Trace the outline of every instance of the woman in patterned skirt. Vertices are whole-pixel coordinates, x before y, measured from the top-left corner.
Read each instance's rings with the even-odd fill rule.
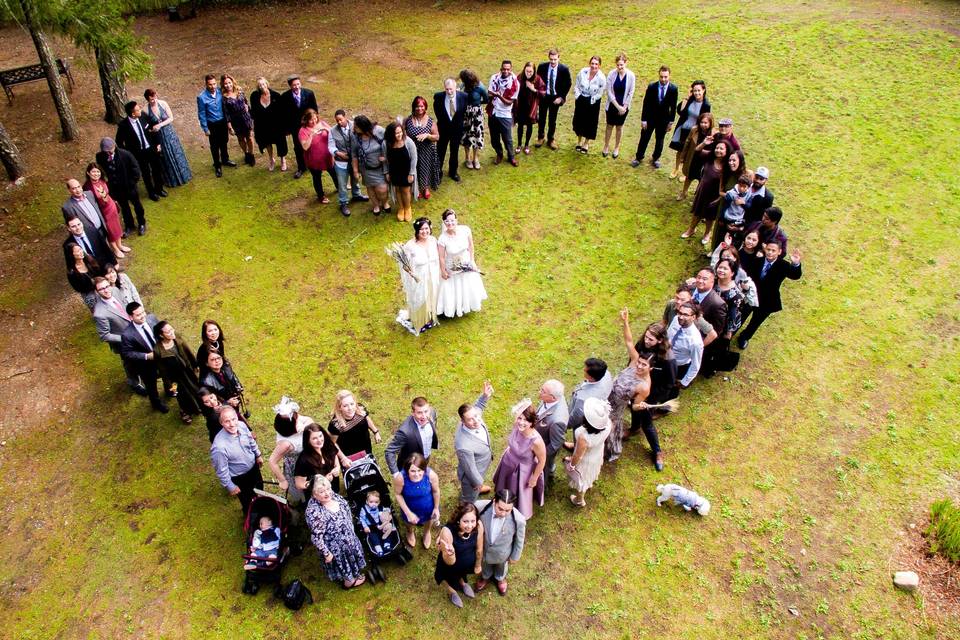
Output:
[[[427,113],[427,101],[421,96],[416,96],[412,104],[412,114],[404,121],[404,128],[407,136],[414,141],[417,148],[417,166],[416,170],[419,192],[424,199],[429,199],[431,195],[431,189],[436,189],[440,182],[440,170],[437,153],[436,142],[439,138],[438,126]]]
[[[465,69],[460,72],[459,76],[463,84],[463,90],[467,95],[467,102],[462,143],[465,149],[466,167],[472,169],[480,169],[479,152],[483,149],[484,139],[484,115],[482,105],[489,101],[487,91],[473,71]]]
[[[363,571],[366,565],[362,546],[354,530],[350,509],[345,499],[333,492],[329,481],[323,475],[318,475],[313,482],[312,496],[305,511],[305,518],[311,534],[311,540],[318,550],[324,563],[324,570],[329,580],[336,582],[341,582],[346,589],[358,586],[365,582]]]
[[[223,97],[223,103],[224,111],[228,121],[228,127],[236,136],[239,144],[244,154],[245,163],[253,167],[255,163],[253,136],[253,122],[248,103],[243,91],[230,75],[224,73],[221,77],[221,90]]]

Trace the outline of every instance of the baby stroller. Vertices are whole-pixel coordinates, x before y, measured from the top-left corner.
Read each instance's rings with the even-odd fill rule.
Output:
[[[369,560],[366,575],[371,584],[386,581],[386,577],[380,565],[385,559],[394,558],[403,566],[414,558],[402,543],[399,532],[399,519],[394,515],[395,529],[384,539],[385,543],[378,552],[367,537],[359,518],[360,512],[365,503],[368,491],[377,491],[380,495],[380,509],[392,507],[389,487],[372,455],[367,455],[354,461],[344,474],[344,481],[346,496],[353,517],[355,530]]]
[[[261,584],[280,584],[283,565],[291,553],[288,537],[288,531],[292,512],[284,499],[264,491],[256,490],[256,494],[249,506],[244,523],[245,547],[244,560],[256,562],[258,566],[244,571],[245,575],[241,592],[252,595],[257,593]],[[248,554],[254,535],[258,528],[260,517],[269,517],[281,533],[277,557],[274,561]]]

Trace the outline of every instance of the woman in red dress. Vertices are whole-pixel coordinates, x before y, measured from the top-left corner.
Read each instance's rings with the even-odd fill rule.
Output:
[[[87,179],[83,186],[84,191],[92,192],[105,221],[108,243],[116,256],[121,259],[126,252],[133,250],[122,243],[123,232],[116,202],[110,196],[108,186],[103,177],[103,172],[97,163],[89,163],[86,169]]]

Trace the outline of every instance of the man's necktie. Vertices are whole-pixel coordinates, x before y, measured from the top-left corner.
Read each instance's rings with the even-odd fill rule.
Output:
[[[665,86],[661,84],[660,87],[659,99],[661,103],[664,100],[665,96]]]

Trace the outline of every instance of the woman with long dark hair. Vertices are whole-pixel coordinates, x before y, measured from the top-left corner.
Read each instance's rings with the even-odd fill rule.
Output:
[[[696,80],[691,84],[687,95],[680,103],[677,110],[677,123],[669,147],[677,152],[674,168],[670,175],[671,179],[688,175],[681,172],[685,158],[684,150],[687,136],[697,128],[700,115],[711,112],[711,105],[706,96],[706,86],[704,80]]]
[[[470,574],[480,574],[483,551],[484,531],[475,505],[471,503],[461,503],[457,507],[446,524],[441,530],[437,540],[438,553],[434,576],[436,582],[445,588],[452,603],[459,608],[463,608],[463,602],[458,592],[462,592],[467,598],[474,598],[475,594],[467,579]]]
[[[522,150],[524,154],[529,155],[531,151],[529,145],[533,129],[538,120],[540,99],[546,94],[546,86],[543,80],[536,74],[536,70],[532,62],[526,62],[518,78],[520,86],[513,108],[514,119],[517,126],[517,135],[515,153],[519,154]],[[524,129],[526,134],[524,139]]]
[[[464,131],[461,143],[465,149],[465,164],[468,169],[480,169],[479,155],[484,145],[484,121],[483,104],[489,102],[488,93],[476,74],[473,70],[465,69],[458,74],[463,85],[463,90],[467,95],[467,104],[464,121]]]
[[[411,115],[407,117],[403,124],[406,136],[414,142],[417,152],[416,174],[419,192],[425,200],[431,198],[431,189],[437,189],[440,183],[440,169],[437,153],[436,143],[439,138],[439,132],[436,122],[427,114],[427,103],[425,98],[421,96],[415,96],[411,106]]]
[[[202,379],[208,370],[207,365],[208,356],[211,351],[217,351],[225,360],[225,339],[221,327],[215,320],[207,319],[202,322],[200,334],[201,342],[196,354],[196,359],[200,372],[200,378]]]
[[[176,397],[180,410],[180,418],[186,424],[192,424],[192,417],[201,413],[199,391],[198,367],[192,350],[181,337],[177,335],[172,325],[165,321],[159,321],[152,330],[156,340],[154,355],[166,389],[176,385]]]
[[[343,454],[329,435],[327,431],[313,422],[302,430],[302,450],[294,466],[294,481],[297,489],[309,493],[311,488],[314,476],[319,475],[326,477],[335,492],[339,492],[340,483],[339,479],[342,469],[350,467],[350,461]]]
[[[394,121],[386,127],[382,152],[385,159],[386,176],[393,192],[394,198],[397,203],[397,221],[412,221],[412,201],[417,199],[419,195],[419,189],[416,175],[418,163],[418,155],[416,144],[405,134],[403,125]]]
[[[687,135],[682,150],[678,153],[682,158],[682,173],[684,177],[681,191],[677,194],[676,199],[680,202],[686,198],[690,186],[694,180],[700,180],[704,159],[709,157],[713,147],[715,128],[713,113],[705,113],[698,116],[696,127]]]
[[[352,168],[356,181],[362,178],[372,205],[372,211],[374,215],[380,215],[381,211],[390,213],[388,184],[386,176],[385,155],[383,151],[383,144],[385,132],[384,128],[371,121],[367,116],[361,114],[355,117],[353,123],[353,141],[351,150]]]
[[[103,269],[93,256],[88,254],[77,243],[68,243],[66,246],[71,253],[73,263],[67,271],[67,279],[73,289],[79,294],[88,308],[92,312],[99,298],[95,291],[94,278],[105,275]]]
[[[704,164],[691,209],[691,220],[689,226],[680,237],[684,239],[691,237],[702,219],[705,223],[705,230],[701,242],[704,246],[710,242],[712,228],[718,213],[719,204],[723,196],[722,188],[723,182],[723,174],[727,167],[727,158],[730,150],[726,141],[720,140],[713,146],[713,160]]]

